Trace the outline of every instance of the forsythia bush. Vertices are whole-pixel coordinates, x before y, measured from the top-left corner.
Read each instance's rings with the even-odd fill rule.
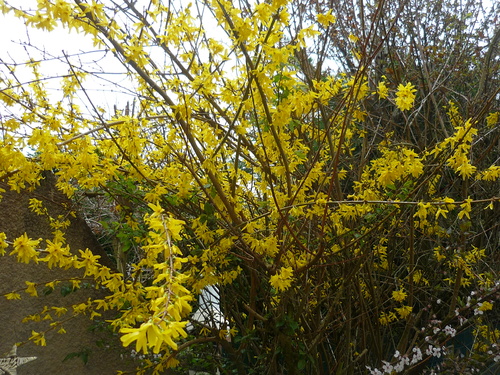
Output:
[[[68,73],[60,78],[61,97],[51,95],[39,70],[44,61],[28,60],[32,78],[25,85],[15,81],[16,64],[4,63],[0,81],[1,120],[0,178],[17,192],[38,185],[43,171],[55,171],[59,189],[73,199],[98,196],[113,204],[115,215],[103,221],[122,244],[114,256],[123,260],[115,270],[102,266],[89,249],[70,249],[65,243],[64,222],[54,221],[54,238],[39,239],[0,237],[0,252],[25,263],[45,262],[48,267],[78,268],[110,296],[75,306],[74,313],[115,309],[121,313],[110,324],[120,333],[123,344],[150,356],[138,372],[161,373],[182,363],[188,348],[203,343],[218,343],[223,353],[212,361],[228,373],[339,374],[433,371],[459,361],[453,345],[457,333],[473,330],[474,343],[463,360],[478,360],[486,367],[500,359],[498,327],[494,328],[500,285],[498,247],[499,184],[498,147],[499,123],[491,97],[474,113],[467,113],[452,95],[438,106],[427,106],[426,83],[410,77],[374,77],[371,69],[373,57],[360,34],[347,40],[357,65],[350,73],[324,69],[308,48],[337,27],[334,10],[317,11],[316,17],[300,23],[298,2],[282,0],[260,2],[204,1],[124,1],[122,8],[105,1],[38,0],[35,9],[22,8],[17,2],[0,1],[0,8],[7,17],[20,17],[29,27],[49,31],[60,26],[92,37],[96,47],[112,52],[127,68],[135,89],[135,111],[105,112],[84,88],[93,75],[68,60]],[[203,324],[192,319],[198,296],[206,286],[218,286],[224,324]],[[32,340],[47,346],[43,332],[33,332]],[[42,202],[31,200],[30,209],[43,215]],[[36,285],[27,280],[27,293],[37,296]],[[93,104],[82,110],[81,93]],[[21,298],[18,290],[4,295],[8,299]],[[208,19],[216,20],[216,27],[204,27]]]

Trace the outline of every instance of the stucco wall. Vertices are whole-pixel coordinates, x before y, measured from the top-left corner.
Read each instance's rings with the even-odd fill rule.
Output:
[[[47,346],[38,346],[28,340],[33,330],[39,332],[49,328],[51,321],[21,323],[24,317],[41,312],[45,306],[66,306],[71,313],[73,304],[84,302],[89,298],[105,296],[105,292],[91,287],[81,289],[66,296],[62,295],[60,286],[70,284],[64,282],[51,293],[45,296],[43,292],[45,283],[58,279],[63,280],[82,276],[83,270],[66,271],[59,268],[49,269],[46,264],[19,264],[14,256],[2,256],[0,260],[0,294],[20,290],[21,300],[8,300],[4,297],[0,297],[0,357],[5,357],[15,342],[27,342],[16,350],[19,357],[37,356],[36,360],[18,367],[18,375],[43,375],[47,374],[98,375],[115,374],[117,370],[129,370],[133,368],[127,352],[121,347],[117,336],[106,330],[96,321],[91,321],[85,315],[72,318],[70,313],[58,318],[55,313],[50,313],[54,321],[71,318],[62,325],[67,333],[61,334],[54,330],[46,334]],[[28,209],[29,198],[36,198],[43,201],[51,216],[66,215],[72,222],[66,233],[67,241],[73,251],[87,248],[100,255],[103,264],[112,265],[83,219],[70,217],[68,213],[71,203],[54,188],[55,177],[49,173],[39,188],[31,193],[24,192],[20,194],[10,191],[6,185],[0,182],[0,186],[7,191],[0,202],[0,232],[5,232],[10,241],[25,233],[32,239],[45,238],[52,239],[52,230],[46,217],[36,215]],[[27,281],[44,284],[37,288],[39,297],[32,297],[24,291]],[[82,355],[69,360],[63,361],[70,353]],[[83,360],[85,351],[88,355],[87,365]],[[9,247],[6,254],[13,250]]]

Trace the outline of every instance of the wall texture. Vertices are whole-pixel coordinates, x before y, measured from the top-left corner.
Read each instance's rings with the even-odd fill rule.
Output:
[[[65,270],[58,268],[49,269],[46,264],[22,264],[17,262],[15,256],[7,256],[13,250],[10,245],[5,256],[0,257],[0,295],[14,291],[21,295],[21,300],[8,300],[4,297],[0,297],[0,358],[6,356],[14,343],[26,343],[18,348],[17,355],[21,357],[37,356],[36,360],[24,364],[17,369],[18,375],[70,374],[75,375],[100,375],[115,374],[117,370],[129,370],[133,369],[129,354],[121,347],[118,337],[108,330],[97,320],[92,321],[86,316],[80,315],[73,318],[71,306],[95,297],[105,298],[105,291],[96,289],[90,286],[65,295],[69,286],[68,279],[82,276],[83,270]],[[25,233],[32,239],[52,239],[52,231],[47,217],[34,214],[28,207],[29,198],[41,200],[52,217],[63,215],[72,221],[66,232],[66,239],[74,253],[89,248],[96,254],[101,255],[101,263],[113,267],[111,263],[83,219],[70,216],[71,202],[55,189],[55,176],[47,174],[40,187],[33,192],[18,193],[10,191],[6,185],[0,182],[0,187],[6,190],[0,203],[0,232],[6,232],[8,242]],[[53,320],[21,322],[27,316],[43,312],[44,306],[65,306],[70,312],[58,318],[54,311],[49,312]],[[49,329],[52,321],[65,321],[63,326],[67,333],[61,335],[56,328],[46,333],[46,346],[39,346],[28,340],[33,331],[40,332]],[[33,297],[25,292],[26,287],[25,280],[39,284],[37,290],[39,297]],[[63,280],[49,295],[44,294],[45,284],[54,280]],[[40,242],[41,247],[45,247],[45,242]]]

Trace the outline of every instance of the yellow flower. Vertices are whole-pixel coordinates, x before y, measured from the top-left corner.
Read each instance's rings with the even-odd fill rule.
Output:
[[[380,81],[378,84],[377,89],[377,93],[379,97],[379,98],[383,99],[387,98],[388,94],[388,89],[386,85],[385,86],[385,81]]]
[[[415,97],[414,93],[416,90],[411,83],[407,83],[406,87],[399,83],[398,90],[396,93],[396,97],[395,101],[397,106],[401,111],[408,110],[412,108]]]
[[[210,329],[206,327],[202,327],[200,331],[200,335],[203,336],[208,336],[211,332],[211,330]]]
[[[493,304],[487,301],[485,301],[481,303],[478,309],[479,311],[483,311],[483,312],[488,310],[492,310],[493,306]]]
[[[153,214],[156,215],[162,215],[164,211],[160,204],[157,204],[149,203],[148,206],[150,208],[153,210]]]
[[[39,215],[43,215],[44,214],[43,207],[43,202],[35,198],[31,198],[29,201],[29,208],[35,213]]]
[[[77,279],[74,279],[70,280],[70,281],[74,290],[79,289],[81,284],[81,280]]]
[[[493,112],[488,115],[486,119],[487,125],[489,128],[493,128],[496,123],[498,122],[499,118],[500,112]]]
[[[392,297],[395,301],[400,302],[404,301],[406,299],[407,295],[407,294],[402,287],[400,290],[394,291],[392,293]]]
[[[423,274],[422,270],[415,270],[413,274],[413,281],[418,284],[418,283],[422,283],[426,285],[429,285],[429,281],[423,276]],[[438,260],[439,262],[439,259]]]
[[[404,306],[400,308],[395,308],[396,312],[397,312],[401,319],[405,319],[412,311],[412,307],[408,306]]]
[[[176,367],[180,363],[174,356],[170,356],[167,360],[166,364],[166,368],[172,368]]]
[[[462,209],[458,214],[458,219],[462,219],[465,215],[469,220],[470,218],[471,207],[472,199],[470,198],[468,198],[463,201],[465,202],[460,205],[460,206]]]
[[[184,330],[186,322],[173,322],[168,324],[164,321],[160,321],[157,323],[151,321],[141,324],[140,328],[123,328],[119,331],[126,334],[120,338],[125,347],[136,341],[136,352],[142,351],[147,354],[148,347],[153,347],[153,352],[158,354],[164,342],[174,350],[177,350],[177,344],[172,340],[180,336],[187,337],[187,335]]]
[[[70,257],[69,246],[63,247],[61,242],[54,242],[47,240],[47,245],[46,252],[49,254],[42,260],[48,263],[48,267],[51,268],[58,265],[62,266],[66,264],[67,260],[66,257]]]
[[[63,307],[58,307],[52,306],[54,307],[51,307],[55,312],[58,317],[59,317],[67,313],[67,308]]]
[[[467,287],[471,285],[471,279],[466,277],[462,277],[460,281],[460,285],[464,287]],[[467,273],[467,268],[466,271]]]
[[[17,258],[19,262],[25,263],[29,263],[30,260],[33,259],[38,262],[37,256],[38,254],[34,247],[37,246],[40,240],[32,240],[28,237],[26,233],[22,235],[15,240],[13,245],[15,249],[9,255],[17,254]]]
[[[477,168],[465,160],[456,168],[456,171],[462,176],[464,180],[468,177],[473,176],[471,175],[475,172]]]
[[[184,221],[176,219],[169,217],[167,223],[167,227],[171,235],[172,239],[176,240],[180,240],[181,239],[180,232],[183,228],[183,226],[185,223]]]
[[[393,311],[387,314],[384,312],[382,312],[379,318],[379,322],[383,325],[387,325],[396,319],[396,316]]]
[[[414,217],[418,217],[421,220],[426,220],[428,212],[428,210],[431,206],[431,204],[429,203],[418,202],[418,209],[416,213],[415,212]]]
[[[493,181],[499,178],[500,176],[500,166],[498,166],[492,165],[481,173],[480,172],[479,179],[486,181]],[[492,206],[492,201],[488,207],[488,208],[493,209],[493,204]]]
[[[291,267],[282,267],[281,270],[270,278],[270,282],[273,288],[274,288],[278,291],[283,291],[287,289],[291,285],[293,272]]]
[[[26,281],[25,282],[27,286],[26,293],[30,294],[31,296],[36,297],[38,296],[36,288],[36,284],[32,282]]]
[[[89,306],[85,303],[81,303],[72,306],[74,314],[81,314],[85,312],[85,310],[87,310]]]
[[[21,299],[21,297],[18,293],[12,292],[10,293],[8,293],[4,295],[7,300]]]
[[[445,259],[446,259],[446,256],[441,254],[440,251],[441,248],[437,247],[436,247],[433,252],[434,252],[434,256],[435,256],[438,262],[440,262]]]
[[[438,207],[438,209],[435,215],[436,219],[438,219],[441,214],[445,219],[447,216],[448,210],[440,207]]]
[[[53,319],[50,314],[46,314],[43,318],[42,320],[53,320]]]
[[[9,246],[7,242],[6,241],[6,236],[4,232],[0,233],[0,256],[6,255],[5,254],[5,249]]]
[[[322,26],[326,27],[331,23],[335,23],[336,19],[335,16],[334,16],[331,14],[332,10],[331,10],[324,14],[317,14],[317,20]]]
[[[99,269],[99,265],[98,260],[101,257],[98,255],[93,255],[93,253],[88,249],[84,250],[86,251],[79,250],[80,252],[81,261],[79,262],[77,268],[81,268],[85,267],[86,268],[84,276],[92,275],[97,273]]]
[[[46,346],[46,341],[43,333],[39,333],[35,331],[32,330],[32,335],[29,340],[33,340],[36,345]]]

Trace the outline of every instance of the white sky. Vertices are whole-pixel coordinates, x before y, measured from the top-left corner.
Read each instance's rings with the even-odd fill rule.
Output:
[[[94,73],[94,78],[85,80],[84,86],[95,103],[105,109],[109,113],[113,113],[115,104],[119,109],[123,109],[127,101],[131,101],[133,97],[132,86],[129,79],[125,76],[125,68],[112,54],[97,50],[93,45],[91,36],[78,34],[74,29],[71,33],[61,27],[49,32],[38,29],[27,28],[21,20],[15,18],[10,14],[6,16],[0,13],[0,58],[6,63],[19,63],[27,61],[30,57],[36,60],[44,60],[41,69],[44,76],[54,78],[47,81],[56,99],[58,94],[59,81],[56,77],[68,73],[68,66],[64,58],[63,52],[69,56],[71,63]],[[218,28],[213,19],[204,18],[203,23],[208,31],[212,33]],[[20,81],[30,79],[31,74],[24,74],[22,65],[16,67],[16,72]],[[23,7],[27,7],[31,4],[32,8],[36,9],[36,0],[22,0]],[[488,7],[492,5],[491,0],[482,0],[483,6]],[[81,99],[84,106],[89,103],[83,95]],[[90,106],[84,112],[91,113],[95,112]],[[123,87],[116,87],[109,82],[113,82]]]
[[[0,59],[7,63],[24,63],[31,58],[42,61],[41,70],[43,76],[53,78],[46,81],[54,95],[54,99],[58,99],[59,81],[57,77],[68,73],[68,65],[64,58],[65,54],[69,56],[71,63],[88,71],[94,73],[94,77],[89,77],[83,82],[83,86],[95,104],[106,110],[109,115],[113,115],[115,106],[119,109],[123,109],[127,102],[132,102],[134,97],[133,86],[130,79],[126,75],[126,68],[112,53],[93,47],[92,36],[79,34],[74,29],[70,31],[59,26],[50,32],[25,26],[22,20],[15,18],[12,14],[4,15],[0,14]],[[217,35],[219,29],[215,21],[206,11],[202,22],[208,33]],[[25,82],[33,77],[23,65],[16,65],[17,77]],[[95,112],[84,95],[80,95],[84,112],[89,113]],[[23,0],[22,9],[36,9],[36,0]],[[181,0],[174,0],[174,4],[185,6],[188,2]],[[146,0],[138,0],[136,4],[137,8],[141,9],[140,3]],[[192,13],[197,13],[195,8]],[[0,82],[0,90],[3,86]]]
[[[124,90],[117,90],[105,80],[116,82],[126,87],[131,87],[130,81],[125,76],[125,69],[111,53],[106,53],[93,46],[92,37],[81,34],[59,27],[50,32],[39,29],[27,28],[22,20],[15,18],[11,15],[7,16],[0,14],[0,57],[3,62],[9,64],[16,63],[16,76],[21,82],[29,80],[32,76],[23,64],[31,58],[35,60],[42,60],[41,69],[42,75],[49,78],[46,83],[49,89],[54,93],[54,97],[58,99],[59,87],[59,77],[68,73],[69,68],[64,56],[68,56],[69,61],[77,67],[81,67],[96,74],[94,78],[85,80],[83,84],[95,103],[109,111],[113,111],[114,104],[122,108],[127,101],[131,101],[132,95],[127,95]],[[83,105],[89,104],[83,94],[81,98]],[[92,108],[88,108],[87,112],[93,112]],[[106,67],[105,73],[101,67]]]

